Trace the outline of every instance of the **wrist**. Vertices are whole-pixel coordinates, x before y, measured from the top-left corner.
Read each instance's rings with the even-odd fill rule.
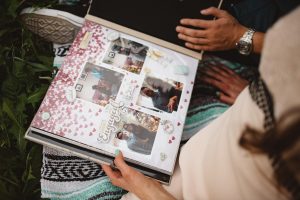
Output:
[[[240,25],[235,32],[235,36],[233,41],[233,45],[234,49],[236,47],[236,43],[240,42],[239,41],[243,36],[248,29],[247,27]]]
[[[238,43],[238,42],[244,34],[248,29],[247,27],[240,25],[234,30],[236,31],[233,31],[232,46],[233,49],[236,49],[236,43]]]

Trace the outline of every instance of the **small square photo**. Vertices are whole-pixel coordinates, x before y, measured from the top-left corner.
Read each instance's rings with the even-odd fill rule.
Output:
[[[175,112],[177,111],[181,96],[183,87],[183,83],[166,78],[161,78],[158,76],[146,76],[142,85],[138,99],[137,104],[143,107],[156,111],[161,111],[169,113]]]
[[[152,115],[135,110],[129,108],[125,108],[126,110],[124,115],[122,115],[121,120],[117,126],[118,128],[113,138],[112,142],[114,146],[123,151],[128,151],[132,152],[146,155],[150,155],[151,153],[158,129],[160,121],[160,118],[153,116]]]
[[[81,84],[76,84],[75,89],[77,92],[81,92],[81,91],[83,87],[83,85]]]
[[[80,79],[82,80],[86,80],[87,74],[83,73],[80,75]]]
[[[115,53],[113,52],[109,52],[108,57],[113,58],[115,57]]]
[[[110,99],[115,100],[117,96],[124,77],[124,74],[105,68],[101,66],[96,65],[89,63],[87,63],[84,68],[76,85],[76,97],[82,99],[104,106],[108,104]]]
[[[123,38],[119,38],[116,40],[112,41],[108,48],[108,50],[103,60],[104,63],[112,65],[133,73],[140,74],[141,71],[145,61],[149,47],[146,46],[137,42],[133,41]]]

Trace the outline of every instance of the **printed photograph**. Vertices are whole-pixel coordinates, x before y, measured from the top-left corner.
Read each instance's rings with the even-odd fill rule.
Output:
[[[160,119],[157,117],[135,110],[129,108],[125,108],[125,113],[122,117],[121,123],[118,124],[118,128],[115,134],[113,141],[113,145],[119,149],[133,152],[146,155],[150,155],[152,150],[155,139],[159,125]]]
[[[124,77],[124,74],[115,71],[99,66],[89,63],[87,63],[84,68],[77,83],[75,87],[76,91],[76,97],[82,99],[104,106],[108,104],[110,99],[115,100],[119,91],[122,81]]]
[[[133,73],[140,74],[141,71],[144,64],[147,53],[149,48],[146,46],[142,44],[123,38],[119,38],[113,41],[112,41],[106,54],[104,57],[103,62],[107,64],[113,65],[113,66],[121,68],[125,70]]]
[[[137,105],[156,111],[161,111],[171,113],[177,111],[181,96],[183,87],[183,83],[176,81],[168,79],[162,79],[158,77],[150,76],[146,76],[142,86],[140,92],[137,103]]]

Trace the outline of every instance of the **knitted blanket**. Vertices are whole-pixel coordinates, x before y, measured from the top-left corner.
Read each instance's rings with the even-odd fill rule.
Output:
[[[42,198],[59,199],[68,199],[77,200],[89,199],[93,200],[98,199],[119,199],[126,191],[112,185],[107,177],[98,164],[79,158],[70,154],[55,150],[50,148],[44,147],[43,156],[43,164],[41,172],[41,184]],[[208,124],[219,116],[229,108],[227,104],[220,102],[216,94],[217,90],[212,87],[202,83],[197,75],[187,117],[185,123],[182,141],[183,143]],[[251,80],[256,76],[256,69],[247,67],[236,63],[232,63],[213,56],[204,56],[203,60],[199,64],[199,69],[209,64],[211,66],[225,66],[232,69],[246,79]],[[58,54],[56,59],[60,59]]]

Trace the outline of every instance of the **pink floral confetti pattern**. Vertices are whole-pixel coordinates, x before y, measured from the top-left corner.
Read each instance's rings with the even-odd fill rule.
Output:
[[[102,110],[98,109],[92,109],[93,107],[86,108],[85,102],[77,99],[73,102],[66,101],[65,92],[66,88],[74,86],[77,78],[86,60],[91,57],[95,59],[99,54],[104,53],[105,40],[104,38],[106,30],[98,24],[90,21],[86,20],[82,28],[78,34],[69,52],[69,54],[65,59],[62,67],[50,86],[44,99],[40,107],[31,124],[31,126],[37,128],[62,136],[66,136],[71,135],[75,136],[83,133],[83,129],[87,129],[84,132],[87,135],[93,135],[96,131],[95,126],[93,128],[94,122],[88,120],[93,116],[99,116]],[[86,32],[92,30],[92,37],[87,48],[83,49],[79,48],[82,39]],[[42,118],[42,114],[47,111],[50,115],[50,119],[44,120]]]

